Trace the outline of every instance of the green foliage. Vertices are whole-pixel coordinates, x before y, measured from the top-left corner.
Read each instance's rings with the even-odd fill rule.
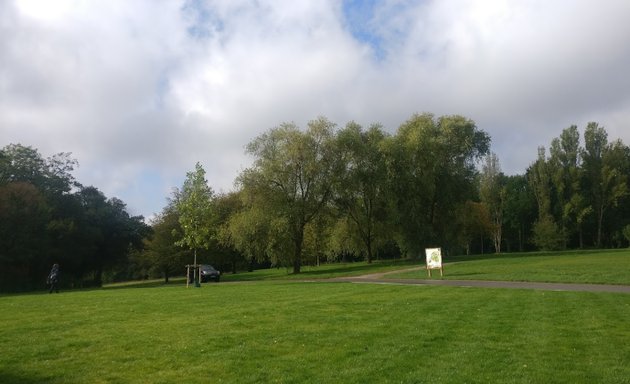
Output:
[[[359,239],[360,245],[352,250],[359,254],[364,254],[368,263],[372,261],[376,252],[386,241],[391,235],[388,223],[389,216],[388,212],[387,179],[387,173],[385,155],[382,150],[383,143],[387,136],[379,125],[373,125],[365,132],[360,125],[351,122],[345,128],[337,133],[337,146],[344,165],[335,177],[334,201],[343,216],[349,220],[342,220],[346,225],[341,228],[351,232],[347,237]],[[337,248],[344,251],[348,249]]]
[[[218,195],[214,197],[213,205],[218,225],[215,236],[217,240],[214,244],[214,248],[212,251],[212,264],[224,271],[226,266],[236,274],[238,266],[243,266],[249,263],[242,253],[236,249],[230,230],[229,225],[231,217],[239,213],[243,208],[242,200],[238,192]]]
[[[197,163],[193,172],[188,172],[182,188],[177,195],[175,199],[175,206],[179,217],[178,219],[182,229],[181,239],[176,242],[177,245],[187,247],[194,251],[194,258],[193,263],[197,265],[197,250],[201,248],[207,249],[209,247],[214,235],[216,222],[212,205],[213,191],[208,185],[205,175],[205,171],[201,165]]]
[[[536,203],[535,197],[531,187],[524,175],[508,176],[505,183],[504,228],[506,235],[505,237],[508,253],[513,243],[519,251],[524,251],[527,245],[531,227],[537,216]]]
[[[577,232],[582,233],[582,224],[586,216],[592,212],[592,209],[586,205],[586,200],[583,195],[581,186],[582,170],[580,169],[581,151],[579,144],[579,133],[576,126],[574,125],[563,131],[559,138],[553,139],[550,151],[551,156],[549,160],[551,171],[551,178],[555,189],[556,201],[556,217],[558,217],[563,231],[568,237]]]
[[[153,275],[157,274],[163,277],[166,283],[170,277],[176,275],[181,275],[184,270],[184,266],[189,262],[190,252],[185,251],[175,243],[179,240],[178,234],[182,233],[179,215],[175,207],[173,201],[166,207],[165,207],[161,214],[154,218],[151,224],[153,234],[149,238],[145,239],[145,251],[141,254],[140,268]]]
[[[246,149],[255,159],[253,167],[243,172],[239,178],[246,207],[244,211],[238,214],[241,218],[239,226],[247,226],[242,221],[247,221],[250,215],[254,217],[264,216],[269,224],[263,230],[267,233],[265,251],[269,256],[281,262],[285,260],[292,265],[294,273],[299,273],[302,264],[305,229],[322,211],[331,198],[332,192],[331,181],[339,166],[338,156],[333,145],[333,131],[334,125],[323,117],[309,122],[305,132],[300,131],[294,124],[284,123],[253,140]],[[252,256],[252,247],[246,245],[248,239],[241,239],[239,250],[247,252]],[[249,227],[249,233],[260,234],[259,227]],[[262,249],[259,244],[255,249],[257,253]]]
[[[452,230],[458,206],[475,195],[474,179],[477,173],[475,163],[488,152],[490,139],[484,131],[478,130],[473,121],[460,116],[444,116],[436,119],[430,114],[416,115],[400,126],[396,135],[386,142],[387,163],[392,202],[399,224],[401,248],[411,256],[419,255],[424,248],[430,245],[454,243],[456,235]]]
[[[484,254],[484,238],[493,232],[494,226],[486,204],[475,202],[469,200],[460,206],[457,216],[458,220],[454,223],[457,224],[457,244],[466,250],[465,254],[470,254],[472,243],[479,239],[480,241],[480,253]]]
[[[532,241],[540,250],[551,251],[562,249],[565,239],[562,229],[556,223],[551,216],[547,215],[536,221],[533,226],[533,236]]]
[[[48,236],[43,236],[46,232],[47,226],[50,221],[50,208],[45,197],[33,184],[19,181],[0,186],[0,263],[5,269],[9,269],[10,273],[6,273],[8,281],[13,273],[20,275],[24,272],[30,271],[33,266],[41,262],[38,257],[46,252],[49,241]],[[0,288],[9,288],[0,286]]]
[[[248,260],[262,262],[269,256],[267,248],[271,222],[268,221],[264,211],[255,207],[252,207],[246,210],[238,212],[230,216],[226,231],[223,235],[223,238],[241,252]],[[273,260],[276,265],[279,260]]]
[[[104,269],[112,269],[126,263],[129,254],[132,249],[141,247],[141,240],[148,230],[141,217],[130,217],[123,202],[117,199],[108,199],[94,187],[84,187],[77,183],[71,174],[77,163],[68,153],[60,153],[44,159],[35,148],[12,144],[0,149],[0,291],[15,291],[42,288],[51,265],[58,262],[61,266],[62,276],[61,283],[62,287],[101,283]]]
[[[150,229],[143,221],[141,216],[130,216],[126,210],[126,205],[120,200],[116,198],[107,199],[104,194],[94,187],[87,187],[80,190],[78,194],[83,209],[83,213],[78,226],[84,234],[84,241],[88,242],[88,247],[83,249],[81,262],[89,267],[93,277],[93,285],[100,286],[103,282],[103,272],[108,269],[112,269],[122,264],[126,264],[128,255],[132,249],[140,250],[143,246],[143,239],[150,233]]]
[[[535,163],[530,166],[527,171],[527,179],[536,198],[536,201],[538,205],[538,216],[539,220],[551,214],[551,181],[549,165],[546,159],[546,151],[544,147],[538,147],[538,157]]]

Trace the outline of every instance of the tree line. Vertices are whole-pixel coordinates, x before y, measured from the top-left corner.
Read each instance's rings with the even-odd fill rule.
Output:
[[[11,143],[0,150],[0,291],[21,291],[42,288],[45,284],[45,279],[53,263],[62,265],[61,283],[67,287],[100,286],[104,279],[111,279],[113,271],[125,269],[129,253],[142,248],[144,239],[152,230],[140,216],[130,216],[127,212],[125,203],[116,198],[108,198],[94,186],[82,186],[71,174],[78,162],[67,153],[59,153],[45,159],[35,148]]]
[[[196,260],[213,264],[225,271],[263,266],[279,266],[299,274],[302,265],[339,260],[372,260],[382,258],[419,257],[426,247],[441,246],[446,254],[479,253],[627,246],[630,236],[630,202],[627,179],[630,174],[630,149],[619,140],[609,142],[605,129],[592,122],[585,127],[582,142],[577,126],[566,128],[548,147],[539,147],[537,159],[521,175],[504,175],[497,156],[490,151],[490,137],[471,120],[461,116],[435,116],[431,114],[415,114],[390,135],[379,123],[364,127],[352,121],[341,128],[322,116],[309,122],[303,130],[294,123],[282,123],[250,141],[245,150],[254,163],[238,175],[233,193],[216,194],[208,184],[203,166],[197,164],[180,189],[175,189],[166,206],[152,221],[149,229],[139,217],[129,217],[121,200],[107,199],[93,187],[83,188],[69,174],[75,164],[65,153],[36,161],[44,182],[16,176],[16,149],[37,154],[33,149],[9,145],[1,153],[2,169],[0,187],[4,232],[21,228],[24,239],[35,233],[45,235],[37,248],[34,242],[27,254],[2,239],[2,263],[33,277],[42,271],[29,272],[38,256],[42,268],[56,258],[67,257],[78,279],[100,282],[105,271],[110,278],[158,275],[168,278],[183,273],[183,266]],[[13,195],[28,200],[8,209]],[[76,202],[77,209],[63,208],[66,200]],[[32,188],[31,195],[13,191],[17,188]],[[18,213],[18,207],[30,207],[29,215]],[[33,213],[40,209],[47,212],[43,217]],[[120,241],[116,247],[111,239]]]
[[[354,122],[340,128],[325,118],[314,119],[304,130],[292,123],[284,123],[267,131],[249,143],[246,150],[254,159],[253,165],[238,175],[236,192],[216,196],[211,189],[193,195],[205,196],[207,211],[200,226],[210,230],[202,235],[209,240],[200,249],[204,259],[232,271],[256,262],[285,267],[297,274],[303,264],[317,264],[322,261],[407,257],[418,258],[426,247],[441,246],[447,254],[503,252],[626,246],[630,240],[630,202],[627,185],[630,172],[630,150],[619,140],[608,143],[606,131],[595,122],[585,127],[583,147],[576,125],[569,127],[551,142],[549,151],[540,146],[537,158],[522,175],[504,175],[498,157],[490,151],[490,137],[471,120],[461,116],[436,116],[419,113],[402,124],[394,134],[388,134],[378,123],[365,128]],[[190,257],[174,244],[173,234],[185,233],[180,217],[182,201],[190,202],[191,191],[176,190],[169,204],[152,225],[165,236],[156,235],[146,243],[154,265],[163,261],[162,274],[179,273],[183,260],[173,256]],[[187,184],[207,185],[203,168],[199,164],[187,176]],[[156,250],[166,245],[170,247],[162,252]]]

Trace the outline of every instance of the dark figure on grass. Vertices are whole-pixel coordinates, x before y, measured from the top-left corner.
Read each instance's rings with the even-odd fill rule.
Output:
[[[59,266],[56,262],[52,267],[47,279],[47,284],[50,286],[49,293],[53,293],[53,290],[59,293],[58,283],[59,281],[59,276],[60,272],[59,270]]]

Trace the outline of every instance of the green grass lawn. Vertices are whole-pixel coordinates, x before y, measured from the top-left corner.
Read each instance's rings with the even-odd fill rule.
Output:
[[[223,276],[227,283],[205,284],[200,288],[185,288],[183,278],[165,286],[158,281],[112,285],[104,289],[44,294],[0,295],[0,383],[314,383],[630,383],[630,294],[383,285],[293,281],[384,272],[421,264],[417,261],[386,261],[375,263],[332,264],[320,267],[305,267],[301,275],[288,274],[286,268]],[[630,284],[630,251],[603,251],[544,254],[470,256],[447,260],[445,278]],[[427,277],[424,270],[397,275],[401,277]]]
[[[302,266],[300,274],[293,274],[292,269],[282,268],[276,268],[257,270],[250,272],[240,272],[236,274],[225,274],[221,277],[223,281],[249,281],[272,280],[289,280],[322,279],[340,277],[355,276],[373,273],[395,271],[419,265],[420,261],[404,260],[377,260],[370,264],[366,262],[340,263],[323,264],[320,266]]]
[[[484,289],[420,286],[399,286],[320,282],[312,283],[270,281],[229,284],[210,284],[188,289],[179,284],[141,288],[124,288],[0,297],[0,383],[10,383],[422,383],[630,383],[630,295],[598,293]]]
[[[630,250],[584,251],[490,255],[478,255],[466,257],[445,258],[444,273],[444,279],[479,280],[520,281],[583,283],[614,284],[630,285]],[[427,272],[423,270],[387,275],[388,278],[427,278]],[[432,271],[433,278],[439,278],[439,271]]]
[[[223,271],[221,278],[222,282],[272,281],[284,280],[307,280],[354,276],[383,272],[388,272],[400,270],[420,265],[420,261],[414,260],[396,259],[398,260],[377,260],[370,264],[366,262],[337,263],[323,264],[320,266],[302,266],[300,274],[293,274],[291,268],[275,268],[254,270],[250,272],[244,271],[240,271],[235,274]],[[119,288],[131,288],[156,287],[164,284],[164,279],[153,279],[149,280],[135,281],[113,283],[105,285],[106,289]],[[169,284],[187,284],[184,276],[178,276],[169,278]]]

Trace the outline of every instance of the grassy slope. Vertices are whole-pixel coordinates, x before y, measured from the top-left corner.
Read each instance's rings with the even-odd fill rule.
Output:
[[[609,294],[329,283],[258,282],[242,284],[212,284],[186,289],[179,285],[148,288],[127,288],[65,293],[0,297],[0,383],[139,383],[208,382],[359,383],[375,382],[408,383],[520,383],[543,382],[566,383],[628,383],[630,376],[630,328],[626,325],[630,314],[630,296],[621,294]]]
[[[588,251],[578,251],[555,253],[514,254],[475,256],[445,259],[445,279],[493,280],[556,282],[614,284],[621,284],[630,285],[630,250]],[[426,270],[387,275],[388,278],[427,278]],[[434,278],[440,274],[433,273]]]

